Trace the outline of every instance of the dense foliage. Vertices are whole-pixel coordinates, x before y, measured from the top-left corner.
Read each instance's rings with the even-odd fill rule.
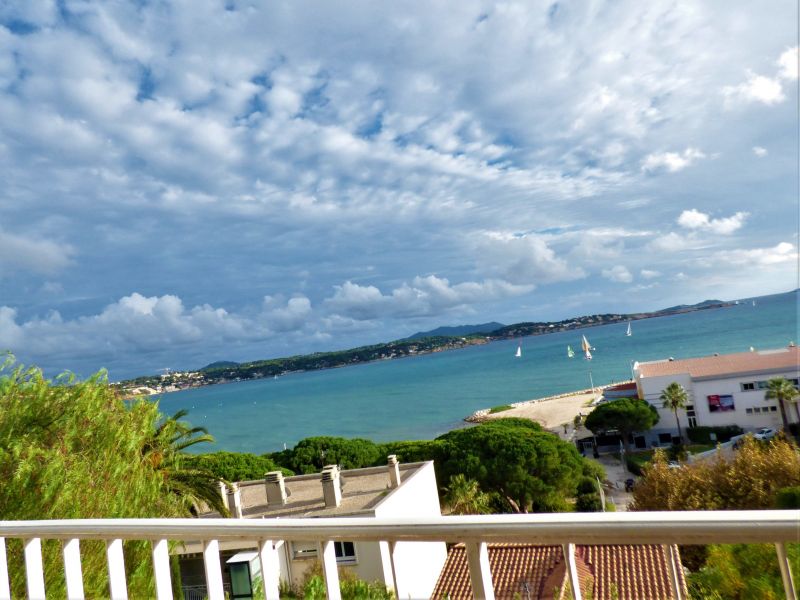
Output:
[[[769,442],[760,442],[747,435],[739,450],[727,461],[720,452],[716,459],[701,461],[675,469],[669,468],[664,452],[656,451],[653,461],[644,468],[644,477],[635,485],[631,510],[731,510],[789,508],[797,501],[800,478],[800,454],[797,447],[788,440],[777,438]],[[692,597],[707,600],[744,600],[753,598],[776,599],[784,597],[774,545],[714,545],[707,547],[688,547],[683,549],[684,563],[695,571],[689,578]],[[798,544],[790,544],[788,549],[796,581],[800,577]]]
[[[382,455],[381,450],[377,444],[369,440],[358,438],[349,439],[337,437],[320,436],[303,439],[292,449],[274,453],[270,456],[281,466],[289,469],[299,474],[319,473],[326,464],[337,464],[343,469],[353,469],[380,464],[386,460],[386,455]]]
[[[687,391],[677,382],[672,382],[665,388],[660,396],[662,403],[662,408],[671,410],[675,416],[678,432],[678,436],[681,441],[683,440],[683,435],[677,410],[685,408],[689,401],[689,397]]]
[[[163,419],[156,404],[140,400],[126,406],[109,387],[102,373],[80,383],[66,376],[53,381],[45,380],[39,370],[15,368],[8,361],[0,372],[0,485],[0,515],[6,520],[189,516],[193,506],[203,495],[207,480],[202,472],[190,469],[182,471],[181,450],[202,433],[177,420]],[[149,543],[126,542],[125,553],[131,597],[154,597]],[[81,543],[86,597],[104,597],[108,595],[105,549],[101,541]],[[63,597],[65,592],[59,543],[50,541],[42,545],[48,596]],[[25,580],[21,542],[13,540],[7,545],[13,597],[25,597]]]
[[[288,469],[280,467],[275,461],[267,456],[262,456],[250,453],[241,453],[220,451],[212,453],[189,456],[185,458],[186,464],[212,473],[221,480],[232,481],[242,481],[262,479],[267,472],[282,470],[286,476],[295,474]]]
[[[483,491],[498,495],[507,510],[515,512],[550,512],[570,509],[566,499],[575,496],[577,481],[584,475],[602,475],[602,468],[582,458],[573,445],[563,441],[531,421],[523,419],[509,418],[489,421],[478,426],[452,431],[436,439],[441,443],[436,450],[436,470],[439,483],[448,482],[454,475],[463,474],[466,478],[475,480]]]
[[[727,426],[701,426],[691,427],[686,430],[687,436],[691,442],[699,444],[706,444],[714,442],[724,443],[728,441],[733,437],[744,433],[743,429],[737,425],[729,425]],[[715,436],[715,440],[710,439],[712,432]]]
[[[646,401],[633,398],[623,398],[601,404],[588,415],[584,425],[596,435],[615,430],[620,432],[626,451],[628,450],[628,438],[631,433],[649,430],[659,421],[658,411]]]

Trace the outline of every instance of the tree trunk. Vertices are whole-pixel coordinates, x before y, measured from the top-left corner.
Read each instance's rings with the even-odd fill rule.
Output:
[[[788,431],[789,425],[785,407],[782,399],[778,399],[778,404],[780,409],[783,425],[784,430]]]
[[[677,410],[674,410],[675,414],[678,431],[678,435],[681,445],[683,442],[683,438]]]

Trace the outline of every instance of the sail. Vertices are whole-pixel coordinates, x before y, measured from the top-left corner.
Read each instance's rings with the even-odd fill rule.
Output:
[[[584,334],[582,337],[582,342],[581,346],[585,356],[588,361],[592,359],[591,351],[591,347],[587,339]]]
[[[568,358],[573,358],[574,356],[574,352],[568,344],[567,349],[567,354]]]
[[[627,327],[626,337],[627,336],[632,336],[631,323],[629,320]]]
[[[521,346],[521,342],[518,346],[517,351],[516,349],[515,357],[519,358],[522,354]]]

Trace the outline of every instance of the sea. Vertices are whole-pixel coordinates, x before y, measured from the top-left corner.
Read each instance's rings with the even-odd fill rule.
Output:
[[[632,336],[626,336],[627,322],[494,342],[462,349],[325,370],[287,374],[274,379],[249,380],[167,393],[159,398],[161,411],[168,415],[187,408],[187,419],[193,426],[205,426],[217,442],[195,446],[196,451],[207,452],[222,450],[262,454],[291,447],[306,436],[360,437],[378,441],[430,439],[464,425],[463,418],[482,408],[535,399],[630,379],[634,361],[690,357],[784,347],[798,340],[798,293],[790,293],[745,300],[734,306],[632,321]],[[580,347],[583,334],[594,348],[592,361],[584,360]],[[522,357],[514,357],[518,344],[522,343]],[[574,358],[567,358],[568,344],[575,352]]]

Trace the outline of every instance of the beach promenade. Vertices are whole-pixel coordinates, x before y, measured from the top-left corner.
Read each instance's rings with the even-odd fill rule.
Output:
[[[492,419],[500,418],[515,417],[531,419],[547,429],[554,430],[568,422],[571,430],[575,416],[579,414],[587,415],[592,409],[591,403],[596,399],[602,396],[603,387],[597,387],[593,390],[588,389],[510,404],[510,409],[490,414],[490,409],[484,409],[477,411],[465,419],[470,422],[481,422]]]

